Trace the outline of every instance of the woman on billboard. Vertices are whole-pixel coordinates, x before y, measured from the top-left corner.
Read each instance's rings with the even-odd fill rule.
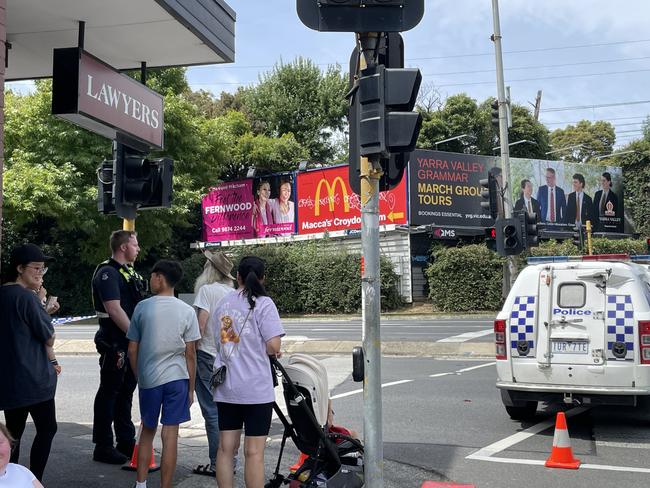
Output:
[[[292,189],[291,181],[285,179],[280,181],[278,198],[270,199],[268,203],[271,209],[272,218],[275,224],[293,224],[295,219],[294,208],[294,202],[290,200]],[[288,225],[286,231],[276,232],[278,234],[289,234],[293,233],[293,225],[291,225],[291,230]]]
[[[254,231],[256,237],[267,237],[269,234],[267,227],[274,222],[269,198],[271,193],[270,183],[266,180],[260,180],[257,185],[257,189],[255,193],[255,205],[253,206],[252,219],[252,224]]]

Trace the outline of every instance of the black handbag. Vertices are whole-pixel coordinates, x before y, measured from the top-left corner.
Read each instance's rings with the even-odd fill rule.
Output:
[[[224,383],[226,376],[227,369],[226,365],[222,365],[215,371],[213,373],[211,377],[210,384],[211,388],[214,389],[218,386]]]

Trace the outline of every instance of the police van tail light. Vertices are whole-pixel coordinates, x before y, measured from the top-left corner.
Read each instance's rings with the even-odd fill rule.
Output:
[[[506,320],[495,320],[494,323],[495,345],[496,347],[496,360],[507,360],[506,345]],[[650,350],[650,343],[649,345],[649,352]]]
[[[650,364],[650,321],[638,321],[639,338],[640,352],[641,364]]]

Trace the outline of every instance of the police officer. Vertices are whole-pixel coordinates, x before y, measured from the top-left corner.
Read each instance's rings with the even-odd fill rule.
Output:
[[[137,303],[145,297],[146,283],[134,269],[133,264],[140,250],[135,232],[120,230],[112,233],[110,238],[111,258],[103,262],[97,267],[92,280],[92,290],[94,306],[99,320],[99,329],[95,336],[95,344],[100,356],[100,383],[94,404],[93,441],[95,445],[93,460],[111,464],[122,464],[130,458],[135,444],[135,428],[131,418],[132,399],[136,384],[136,379],[127,359],[128,340],[126,336],[131,316]],[[113,447],[113,427],[117,444]]]

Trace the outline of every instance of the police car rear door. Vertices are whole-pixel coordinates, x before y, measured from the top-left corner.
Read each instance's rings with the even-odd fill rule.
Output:
[[[547,308],[546,313],[540,309],[540,316],[546,316],[544,327],[546,334],[541,334],[538,355],[538,362],[549,367],[553,365],[577,365],[602,366],[605,360],[606,338],[606,297],[607,280],[610,272],[604,267],[574,267],[554,266],[549,270],[548,285],[542,287],[546,295],[541,301]]]

